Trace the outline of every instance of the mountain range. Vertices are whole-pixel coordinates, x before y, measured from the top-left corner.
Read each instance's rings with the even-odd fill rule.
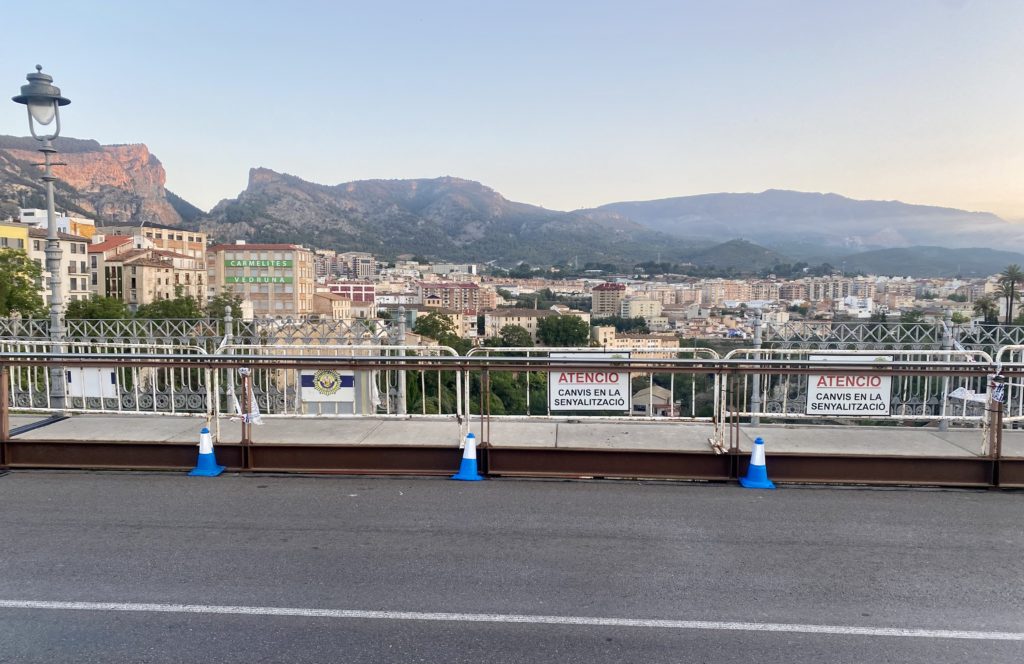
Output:
[[[108,223],[152,224],[204,228],[216,239],[295,242],[323,248],[370,251],[387,258],[408,254],[511,265],[523,260],[535,264],[611,263],[625,266],[644,261],[659,261],[754,273],[787,262],[829,263],[851,270],[918,276],[952,274],[989,275],[1014,262],[1024,263],[1024,228],[991,214],[887,201],[860,201],[837,195],[774,190],[749,194],[725,193],[607,204],[597,208],[562,212],[508,200],[481,183],[452,177],[399,180],[366,180],[333,185],[318,184],[265,168],[251,168],[246,189],[205,212],[166,189],[164,167],[145,145],[100,145],[97,141],[61,138],[55,142],[63,166],[55,168],[57,206]],[[35,141],[30,138],[0,136],[0,219],[16,214],[18,206],[44,207]]]

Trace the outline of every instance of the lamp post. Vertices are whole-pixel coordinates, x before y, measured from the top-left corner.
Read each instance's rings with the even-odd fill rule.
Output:
[[[42,65],[36,65],[36,72],[27,74],[28,84],[21,87],[21,94],[11,99],[17,103],[26,105],[31,135],[41,143],[39,150],[44,156],[44,172],[41,179],[45,184],[47,203],[47,225],[46,268],[50,275],[50,319],[49,334],[52,345],[50,352],[57,356],[63,352],[63,336],[61,274],[60,268],[62,253],[60,246],[55,212],[53,183],[56,179],[52,173],[52,156],[57,152],[52,143],[60,134],[59,107],[70,104],[70,100],[62,96],[59,88],[51,84],[54,78],[42,72]],[[63,410],[65,406],[65,386],[62,366],[52,366],[50,370],[50,400],[52,408]],[[37,126],[46,127],[54,123],[53,133],[37,132]]]

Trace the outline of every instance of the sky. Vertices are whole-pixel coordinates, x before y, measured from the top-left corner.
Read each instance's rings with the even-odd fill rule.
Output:
[[[312,2],[214,1],[11,2],[1,8],[0,77],[12,97],[38,62],[73,103],[62,110],[63,134],[108,143],[145,143],[165,166],[168,188],[204,210],[246,188],[249,167],[262,166],[328,185],[364,179],[455,176],[480,181],[510,199],[567,211],[612,202],[710,193],[790,189],[990,211],[1012,220],[1024,220],[1024,3],[1019,0],[901,0],[507,1]],[[0,104],[0,134],[27,135],[23,107]]]

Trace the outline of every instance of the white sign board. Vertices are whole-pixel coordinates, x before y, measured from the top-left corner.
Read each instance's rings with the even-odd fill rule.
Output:
[[[119,391],[115,369],[101,368],[78,368],[65,370],[66,382],[66,396],[79,398],[83,397],[94,398],[99,397],[107,399],[116,399],[119,395]]]
[[[807,415],[876,417],[890,415],[891,389],[891,377],[869,374],[826,374],[809,375],[806,408]],[[893,362],[892,356],[887,356],[863,353],[859,354],[809,356],[808,360],[829,363],[863,364]]]
[[[629,411],[631,407],[631,384],[628,372],[591,369],[584,366],[577,369],[549,371],[549,383],[548,390],[550,410],[583,411]],[[573,353],[550,353],[551,359],[579,359],[602,360],[627,359],[630,353],[602,353],[577,352]]]
[[[355,402],[355,380],[353,371],[347,371],[327,369],[312,371],[302,371],[300,377],[301,399],[306,402]]]

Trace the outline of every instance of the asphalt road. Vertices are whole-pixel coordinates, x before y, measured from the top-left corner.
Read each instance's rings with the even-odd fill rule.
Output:
[[[466,484],[446,480],[227,476],[210,480],[161,474],[15,473],[0,477],[0,661],[5,662],[792,662],[1024,662],[1024,493],[921,490],[788,488],[766,493],[727,486],[618,482],[490,481]]]

